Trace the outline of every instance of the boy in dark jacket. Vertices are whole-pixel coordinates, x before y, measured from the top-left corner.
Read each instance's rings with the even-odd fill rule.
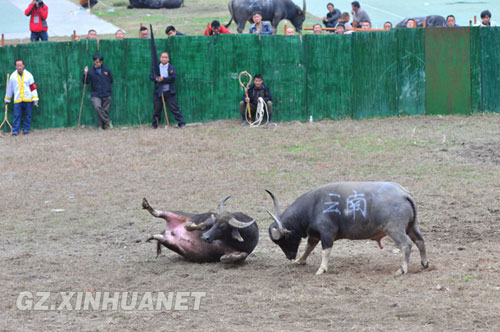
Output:
[[[251,117],[252,120],[255,120],[257,106],[259,98],[262,98],[266,104],[269,117],[267,120],[268,125],[270,123],[272,114],[272,99],[269,87],[263,83],[263,78],[261,74],[257,74],[254,78],[254,83],[249,86],[247,93],[248,97],[244,93],[240,102],[240,113],[241,113],[243,122],[242,125],[248,125],[246,118],[248,116],[247,105],[249,102]]]

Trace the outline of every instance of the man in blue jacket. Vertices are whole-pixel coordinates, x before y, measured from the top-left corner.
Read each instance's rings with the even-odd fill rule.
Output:
[[[103,63],[103,58],[100,54],[93,55],[94,66],[89,70],[88,65],[84,69],[84,75],[82,81],[86,84],[91,83],[91,100],[98,116],[98,125],[99,129],[105,129],[113,127],[108,115],[111,102],[112,88],[113,79],[110,70],[102,65]]]
[[[254,24],[250,27],[249,32],[251,34],[265,34],[270,35],[273,33],[271,24],[267,22],[263,22],[262,20],[262,16],[261,12],[256,11],[258,12],[254,12],[252,17]]]
[[[169,54],[166,52],[162,52],[160,58],[160,62],[159,66],[160,70],[160,76],[156,77],[152,74],[150,74],[150,79],[155,82],[154,95],[154,111],[152,124],[152,128],[156,129],[160,123],[163,105],[163,101],[173,114],[178,124],[178,128],[184,128],[186,125],[182,114],[178,106],[176,98],[176,91],[175,86],[176,70],[174,66],[169,63]]]

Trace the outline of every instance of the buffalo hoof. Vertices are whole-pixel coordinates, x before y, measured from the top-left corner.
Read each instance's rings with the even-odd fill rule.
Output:
[[[317,270],[316,275],[320,275],[326,272],[327,272],[327,268],[323,266],[319,266],[321,267]]]
[[[149,209],[150,207],[150,206],[146,198],[143,198],[142,207],[144,209]]]
[[[429,262],[427,261],[423,262],[425,261],[422,261],[421,264],[425,270],[426,269],[429,267]]]
[[[247,253],[243,252],[239,252],[235,253],[232,253],[221,256],[220,261],[222,263],[233,263],[240,262],[244,260],[245,260],[248,255]]]
[[[301,260],[300,258],[295,260],[294,259],[294,263],[298,265],[306,265],[306,261],[305,260]]]

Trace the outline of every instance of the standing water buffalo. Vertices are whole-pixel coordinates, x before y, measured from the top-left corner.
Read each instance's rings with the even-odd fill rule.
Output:
[[[237,29],[238,33],[242,33],[245,27],[246,21],[253,23],[252,18],[253,13],[257,11],[261,13],[263,21],[270,21],[273,29],[273,34],[275,34],[280,21],[287,18],[294,26],[297,32],[301,33],[303,23],[305,19],[306,9],[306,1],[303,0],[303,7],[302,9],[290,0],[229,0],[228,5],[231,16],[231,19],[226,26],[227,28],[231,23],[233,19],[238,26]]]
[[[163,233],[150,236],[146,241],[157,240],[157,254],[161,254],[161,244],[191,261],[198,262],[215,262],[232,263],[245,260],[257,245],[259,232],[256,220],[240,212],[232,213],[224,211],[224,202],[231,197],[227,196],[219,202],[216,214],[210,212],[201,214],[195,214],[180,212],[161,211],[153,209],[144,197],[142,205],[143,209],[147,209],[153,216],[166,219],[166,228]]]
[[[294,262],[304,265],[308,256],[320,240],[322,247],[322,262],[316,273],[318,275],[327,271],[329,254],[335,240],[344,239],[358,240],[369,239],[377,241],[382,250],[381,239],[387,235],[392,239],[401,250],[404,256],[401,269],[397,273],[407,273],[412,241],[416,244],[420,252],[422,266],[427,269],[428,265],[423,237],[419,230],[417,223],[416,204],[410,193],[399,184],[386,182],[341,182],[324,185],[306,193],[301,196],[281,214],[278,201],[271,191],[266,190],[273,200],[274,204],[274,213],[268,212],[275,221],[269,226],[269,231],[272,241],[279,245],[288,259],[295,259],[301,239],[308,237],[307,244],[304,254]]]

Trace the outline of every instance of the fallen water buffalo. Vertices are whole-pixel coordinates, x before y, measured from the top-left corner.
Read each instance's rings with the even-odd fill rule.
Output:
[[[412,241],[416,244],[420,252],[422,266],[427,269],[428,263],[423,237],[418,228],[416,203],[409,192],[399,184],[386,182],[341,182],[324,185],[306,193],[297,198],[281,215],[278,200],[271,191],[266,190],[273,200],[274,206],[274,213],[267,211],[275,221],[269,226],[269,233],[272,241],[279,245],[288,259],[295,259],[301,239],[307,237],[307,244],[304,254],[294,262],[304,265],[308,256],[320,241],[322,246],[322,260],[317,275],[328,271],[328,258],[334,241],[342,239],[358,240],[369,239],[377,241],[382,250],[381,239],[387,235],[393,240],[403,253],[402,267],[397,273],[407,273]]]
[[[286,19],[290,21],[294,26],[297,32],[301,32],[303,23],[305,19],[306,9],[306,1],[303,0],[303,7],[302,9],[291,0],[229,0],[228,5],[231,16],[231,20],[226,25],[227,28],[231,23],[234,20],[237,25],[237,29],[238,33],[242,33],[245,27],[247,21],[253,24],[252,16],[254,12],[261,12],[263,21],[270,21],[273,29],[273,34],[275,34],[279,23],[281,20]]]
[[[130,5],[126,8],[132,9],[133,8],[148,8],[155,9],[166,8],[170,9],[177,8],[181,7],[183,4],[183,0],[129,0]]]
[[[146,241],[157,240],[157,254],[160,254],[162,245],[186,258],[187,260],[195,262],[215,262],[232,263],[244,261],[257,245],[259,232],[256,220],[240,212],[232,213],[224,211],[224,202],[231,197],[227,196],[220,201],[215,214],[211,212],[198,214],[179,212],[161,211],[153,209],[144,197],[142,207],[147,210],[154,216],[166,220],[166,228],[163,233],[150,236]]]
[[[441,27],[445,26],[446,20],[443,16],[437,15],[428,15],[430,16],[423,17],[419,17],[405,18],[394,27],[399,28],[406,28],[408,20],[412,19],[416,21],[417,27],[423,27],[424,25],[424,21],[426,22],[426,26],[429,27]]]

